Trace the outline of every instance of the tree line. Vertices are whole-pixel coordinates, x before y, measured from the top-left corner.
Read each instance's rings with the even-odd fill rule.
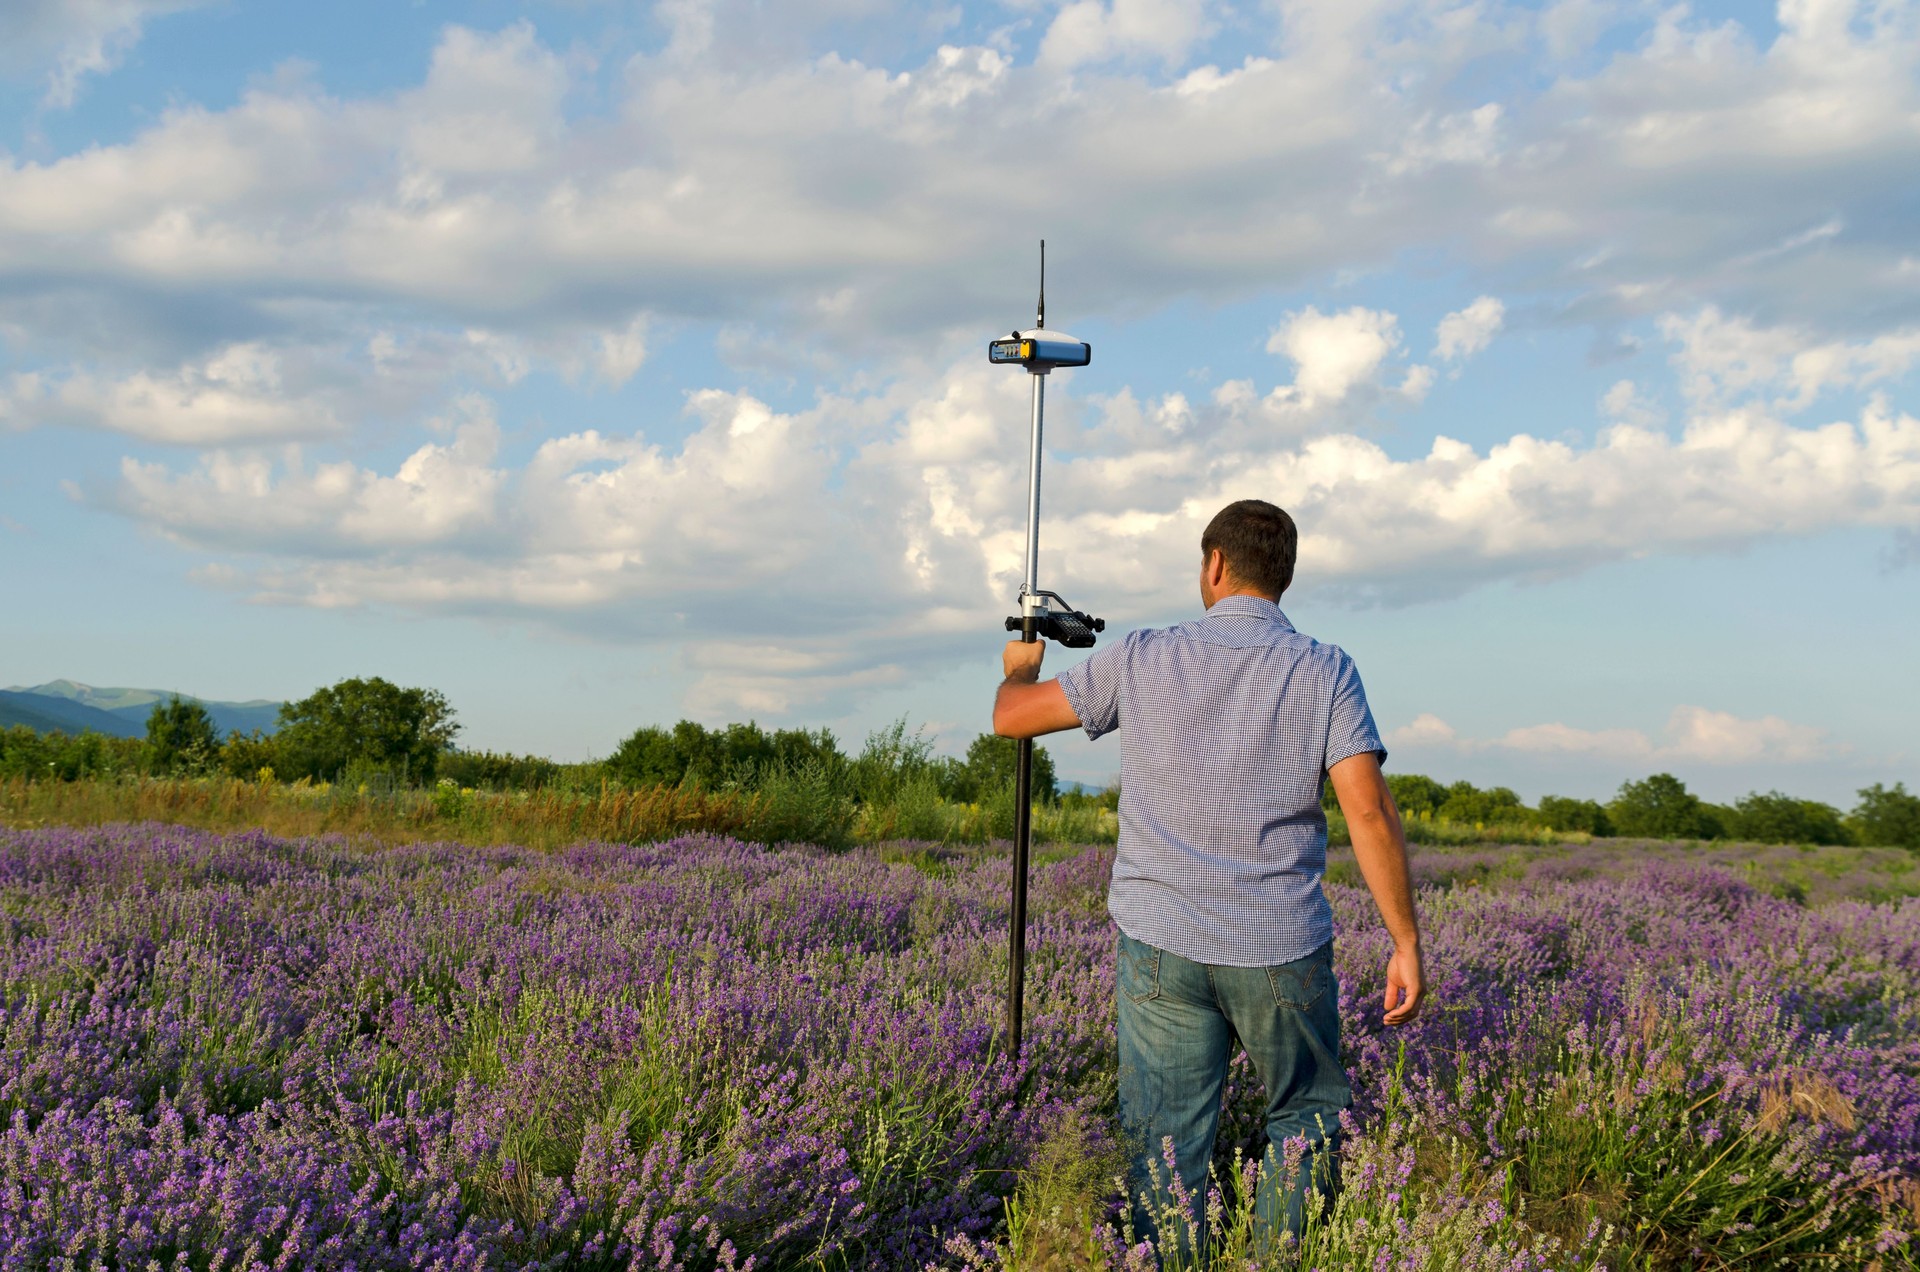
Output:
[[[1775,791],[1752,792],[1729,805],[1702,800],[1672,774],[1660,773],[1623,784],[1607,802],[1549,795],[1530,808],[1510,787],[1478,788],[1466,780],[1445,784],[1419,774],[1391,774],[1386,779],[1403,816],[1479,826],[1510,825],[1611,836],[1663,839],[1732,840],[1761,843],[1851,844],[1920,847],[1920,795],[1908,793],[1903,782],[1889,787],[1879,783],[1859,790],[1854,808],[1846,814],[1832,805]]]
[[[457,713],[442,693],[371,678],[348,678],[280,708],[274,732],[230,733],[224,739],[201,703],[175,695],[154,705],[142,740],[97,735],[38,734],[22,725],[0,733],[0,775],[65,780],[117,776],[229,776],[242,779],[424,786],[445,782],[462,788],[501,791],[593,786],[608,781],[635,788],[661,785],[750,790],[805,778],[862,799],[887,800],[916,783],[948,802],[977,803],[1012,783],[1016,752],[1012,741],[983,733],[974,738],[963,757],[934,756],[931,743],[898,721],[872,735],[859,753],[848,755],[830,730],[766,729],[753,722],[709,728],[691,720],[636,729],[606,759],[567,765],[544,757],[459,748]],[[1033,785],[1037,801],[1050,804],[1060,798],[1053,762],[1044,747],[1035,747]]]
[[[852,804],[983,803],[1010,798],[1015,760],[1014,743],[982,732],[962,756],[936,756],[929,741],[899,721],[872,734],[857,753],[848,754],[829,729],[766,729],[753,722],[710,728],[693,721],[638,728],[603,760],[568,765],[538,756],[461,749],[456,712],[442,693],[370,677],[345,679],[281,707],[275,732],[221,735],[202,705],[176,696],[155,704],[143,739],[37,733],[23,726],[0,732],[0,776],[68,781],[112,776],[227,776],[256,781],[299,781],[507,791],[667,786],[771,793],[786,801]],[[1549,795],[1530,808],[1511,788],[1440,782],[1420,774],[1391,774],[1387,780],[1404,817],[1480,827],[1508,826],[1659,839],[1728,839],[1754,842],[1920,846],[1920,799],[1901,784],[1864,787],[1851,811],[1775,791],[1751,793],[1727,806],[1704,801],[1669,773],[1625,783],[1611,800],[1599,801]],[[1035,800],[1114,806],[1118,791],[1062,793],[1045,747],[1035,747]]]

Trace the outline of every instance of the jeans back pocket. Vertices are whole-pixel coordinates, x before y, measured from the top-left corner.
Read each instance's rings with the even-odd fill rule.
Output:
[[[1334,986],[1330,952],[1323,949],[1293,962],[1266,968],[1276,1006],[1289,1007],[1303,1011],[1311,1009]]]
[[[1159,992],[1160,949],[1120,934],[1119,942],[1118,963],[1118,981],[1120,990],[1136,1003],[1142,1003],[1157,997]]]

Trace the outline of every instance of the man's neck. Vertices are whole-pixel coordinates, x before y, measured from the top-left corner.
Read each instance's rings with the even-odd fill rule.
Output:
[[[1234,589],[1217,592],[1208,606],[1209,609],[1227,599],[1234,597],[1247,597],[1277,605],[1278,599],[1274,597],[1248,589]]]

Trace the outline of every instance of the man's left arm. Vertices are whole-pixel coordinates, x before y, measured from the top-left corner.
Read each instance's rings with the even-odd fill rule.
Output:
[[[1337,762],[1327,772],[1347,824],[1356,862],[1386,926],[1394,947],[1387,969],[1383,1007],[1385,1024],[1398,1025],[1412,1021],[1418,1015],[1425,989],[1419,929],[1403,825],[1375,753],[1368,750]]]
[[[1418,924],[1403,825],[1381,767],[1386,754],[1353,661],[1340,651],[1335,675],[1325,758],[1327,775],[1347,823],[1356,861],[1393,940],[1394,950],[1387,967],[1384,1018],[1388,1025],[1406,1024],[1417,1016],[1425,990]]]
[[[1081,719],[1058,680],[1039,681],[1039,674],[1045,649],[1045,641],[1011,641],[1002,653],[1004,678],[997,692],[993,712],[993,729],[998,736],[1026,739],[1081,726]]]

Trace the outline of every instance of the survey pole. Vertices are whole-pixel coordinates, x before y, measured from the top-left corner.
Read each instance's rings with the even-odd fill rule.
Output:
[[[1027,907],[1031,832],[1033,739],[1021,737],[1016,744],[1014,828],[1012,855],[1013,874],[1009,927],[1009,980],[1007,992],[1006,1027],[1010,1055],[1017,1060],[1022,1050]],[[1023,597],[1038,593],[1038,542],[1046,372],[1039,369],[1031,373],[1030,469],[1026,555]],[[1039,639],[1035,617],[1023,604],[1021,630],[1023,642],[1032,643]]]
[[[1031,405],[1026,549],[1019,615],[1006,619],[1006,630],[1019,632],[1025,644],[1047,638],[1072,648],[1091,647],[1105,622],[1070,608],[1057,594],[1038,588],[1038,566],[1045,389],[1047,375],[1057,367],[1085,367],[1091,360],[1091,345],[1045,329],[1044,240],[1041,244],[1041,283],[1034,329],[989,342],[989,362],[1023,367],[1031,377]],[[1022,1051],[1028,891],[1031,840],[1033,739],[1021,738],[1016,743],[1015,792],[1005,1025],[1009,1059],[1016,1064]]]

